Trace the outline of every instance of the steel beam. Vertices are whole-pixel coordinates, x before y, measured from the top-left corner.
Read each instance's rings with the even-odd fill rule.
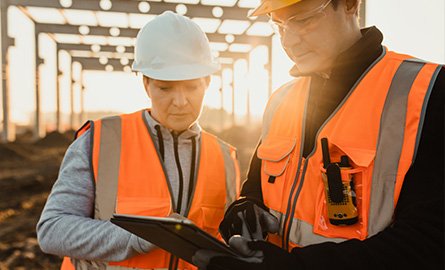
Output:
[[[73,77],[73,61],[71,61],[70,70],[70,119],[69,121],[71,130],[76,130],[74,123],[74,85],[75,81]]]
[[[80,35],[79,30],[79,26],[64,24],[56,24],[36,23],[35,26],[36,32],[46,33],[63,34],[71,34]],[[250,44],[255,46],[258,45],[266,45],[270,44],[271,35],[267,37],[261,36],[252,36],[245,34],[239,35],[234,35],[234,40],[232,43]],[[111,27],[89,26],[89,35],[104,36],[111,36],[109,32]],[[120,32],[119,37],[126,37],[135,38],[139,30],[138,29],[124,28],[119,28]],[[225,36],[226,38],[226,34],[212,33],[206,33],[207,36],[210,42],[215,42],[226,43]]]
[[[123,71],[125,66],[121,64],[119,59],[113,58],[108,59],[108,64],[104,65],[99,62],[99,58],[93,57],[72,57],[72,62],[78,62],[82,65],[82,69],[85,70],[89,70],[102,71],[106,68],[104,67],[109,64],[113,66],[113,71]]]
[[[91,46],[86,44],[64,43],[58,43],[57,46],[58,50],[64,50],[69,52],[72,51],[87,51],[92,52],[91,47]],[[221,51],[223,52],[219,52],[219,57],[226,58],[230,58],[237,59],[241,58],[246,59],[248,58],[249,54],[248,52],[241,52]],[[102,46],[100,47],[100,51],[95,54],[100,54],[100,52],[115,52],[116,54],[116,47],[118,46],[105,45],[107,46]],[[134,47],[130,46],[125,46],[125,53],[134,53]]]
[[[242,59],[249,60],[249,52],[239,52],[221,51],[223,52],[219,52],[219,58],[230,58],[235,60],[236,61],[238,59]]]
[[[55,53],[56,59],[56,131],[61,132],[62,132],[61,117],[61,98],[60,91],[61,93],[60,76],[62,75],[59,69],[59,65],[60,61],[59,56],[59,44],[56,43],[56,55]]]
[[[74,51],[92,51],[91,49],[91,45],[85,44],[62,43],[61,43],[58,43],[58,46],[59,50]],[[100,45],[100,52],[117,52],[116,49],[117,46],[105,45]],[[130,46],[124,46],[125,50],[125,53],[134,53],[134,47]]]
[[[72,57],[72,62],[79,62],[84,70],[90,70],[101,71],[105,70],[105,66],[109,64],[113,66],[113,71],[123,71],[125,66],[120,63],[120,59],[116,58],[108,58],[108,63],[104,65],[100,63],[98,57]],[[249,53],[226,52],[221,52],[219,57],[237,59],[244,59],[248,60]],[[126,66],[131,66],[133,59],[129,59],[129,64]]]
[[[196,17],[207,18],[215,18],[225,20],[225,19],[238,20],[248,20],[247,15],[250,9],[248,8],[243,8],[235,6],[233,7],[229,7],[219,6],[223,11],[223,15],[219,18],[215,17],[212,11],[216,6],[197,4],[183,4],[187,7],[187,12],[185,15],[192,18]],[[138,9],[138,5],[141,1],[117,0],[113,0],[111,8],[108,10],[103,10],[100,6],[100,0],[74,0],[69,8],[72,9],[94,11],[105,11],[131,13],[141,13]],[[22,6],[44,7],[62,9],[65,8],[60,4],[58,0],[9,0],[11,5]],[[143,14],[147,14],[158,15],[168,10],[175,11],[178,3],[155,2],[149,1],[150,9],[148,13],[142,13]],[[265,22],[269,19],[265,16],[260,16],[255,19],[255,21],[261,21]]]
[[[79,78],[80,90],[79,88],[80,94],[79,100],[80,106],[80,110],[78,118],[79,124],[80,125],[82,125],[84,121],[84,117],[85,113],[84,108],[84,103],[85,89],[83,81],[83,74],[84,70],[82,69],[80,73],[80,80]]]
[[[1,0],[0,3],[0,66],[0,91],[2,95],[2,99],[3,129],[1,134],[0,141],[4,143],[15,140],[15,132],[12,124],[10,120],[10,98],[9,79],[9,75],[8,50],[10,46],[14,44],[13,39],[8,36],[7,31],[8,28],[7,23],[7,12],[8,4],[7,0]]]
[[[35,117],[35,122],[33,134],[33,140],[37,140],[45,136],[45,130],[43,127],[44,122],[42,121],[41,108],[41,97],[40,99],[41,93],[40,75],[39,68],[42,63],[43,65],[43,59],[39,57],[39,45],[38,38],[39,34],[36,32],[34,37],[35,43],[35,100],[36,104]]]

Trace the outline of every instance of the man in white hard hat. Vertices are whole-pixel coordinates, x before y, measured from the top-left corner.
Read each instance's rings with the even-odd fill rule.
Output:
[[[197,122],[202,109],[203,98],[212,73],[218,69],[211,56],[208,40],[197,24],[185,17],[171,12],[165,12],[146,24],[139,32],[137,37],[133,69],[143,75],[143,84],[152,102],[152,108],[132,113],[87,122],[76,134],[76,139],[67,150],[58,178],[50,194],[37,226],[38,241],[43,251],[65,257],[62,266],[62,270],[73,269],[194,269],[194,267],[113,224],[109,220],[113,213],[164,217],[176,213],[187,217],[215,237],[226,207],[236,199],[239,192],[239,174],[235,148],[202,130]]]
[[[358,21],[359,0],[261,0],[253,16],[267,14],[278,31],[283,48],[296,65],[290,70],[295,79],[274,92],[264,113],[261,140],[253,156],[247,180],[243,185],[240,198],[230,206],[220,227],[221,234],[231,245],[245,255],[251,256],[248,260],[218,255],[207,251],[199,251],[195,257],[195,263],[208,270],[315,269],[444,269],[444,110],[445,70],[442,65],[431,63],[391,51],[382,45],[383,35],[376,27],[360,29]],[[427,3],[418,1],[419,6]]]

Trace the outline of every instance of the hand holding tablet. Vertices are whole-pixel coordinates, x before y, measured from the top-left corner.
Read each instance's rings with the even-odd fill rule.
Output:
[[[139,216],[115,214],[110,221],[120,227],[148,241],[161,248],[186,261],[193,264],[192,258],[197,250],[208,250],[227,255],[237,257],[243,257],[241,254],[216,238],[195,225],[193,222],[179,215],[175,215],[168,217],[157,217]]]

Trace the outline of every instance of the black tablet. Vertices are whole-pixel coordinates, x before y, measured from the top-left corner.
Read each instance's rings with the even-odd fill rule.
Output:
[[[115,224],[132,233],[167,251],[180,258],[192,264],[192,258],[196,251],[200,249],[205,249],[237,257],[242,256],[232,249],[227,245],[198,227],[189,220],[184,218],[172,217],[152,217],[114,214],[110,221]]]

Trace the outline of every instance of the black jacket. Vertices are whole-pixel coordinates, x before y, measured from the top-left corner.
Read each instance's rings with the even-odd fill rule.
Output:
[[[355,240],[350,240],[337,244],[329,242],[293,249],[292,253],[298,257],[298,263],[294,269],[343,269],[444,269],[444,110],[445,68],[441,68],[429,99],[416,159],[406,175],[396,209],[394,222],[386,229],[374,236],[363,241]],[[308,107],[304,151],[304,155],[309,154],[314,146],[315,135],[322,124],[334,110],[346,95],[361,75],[381,53],[383,36],[376,27],[361,30],[363,37],[354,45],[339,56],[328,80],[313,74]],[[254,152],[251,162],[247,179],[243,185],[241,195],[262,201],[261,182],[261,161]]]

